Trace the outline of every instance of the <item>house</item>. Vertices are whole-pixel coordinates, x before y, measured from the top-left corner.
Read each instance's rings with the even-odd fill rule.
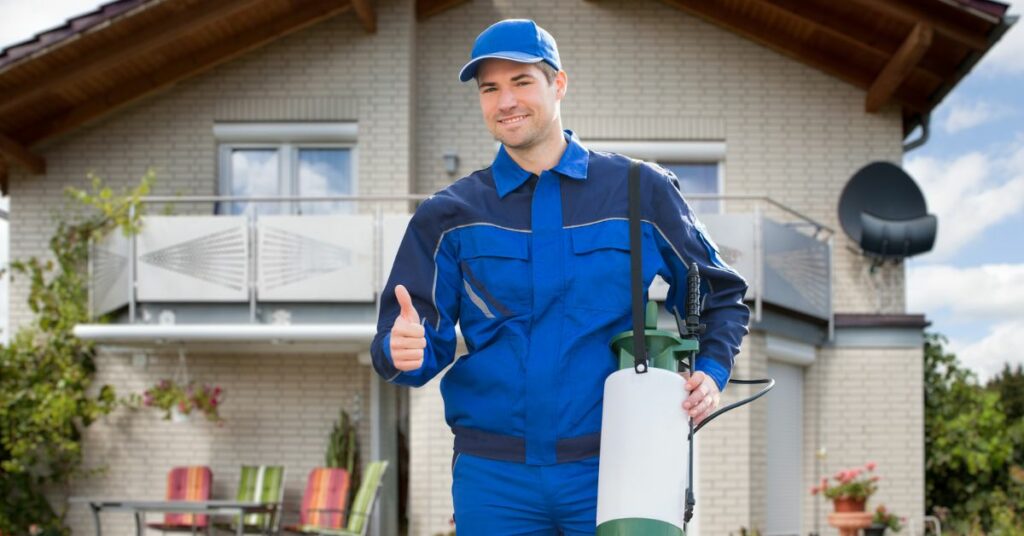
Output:
[[[841,189],[854,172],[871,161],[900,162],[906,149],[927,137],[929,114],[1010,26],[1005,5],[987,0],[664,0],[472,0],[116,0],[0,52],[0,184],[10,196],[10,257],[42,256],[65,185],[81,185],[92,170],[114,186],[132,186],[150,165],[159,177],[141,236],[95,244],[91,305],[113,321],[78,326],[76,334],[99,343],[97,382],[130,394],[175,373],[225,388],[224,425],[167,423],[153,411],[118,412],[87,429],[86,463],[109,468],[73,489],[73,495],[160,497],[171,465],[204,464],[214,468],[214,496],[231,497],[242,463],[286,465],[285,507],[297,510],[308,469],[322,463],[327,435],[340,407],[358,417],[362,459],[393,459],[374,527],[375,534],[398,534],[401,516],[414,536],[449,530],[451,444],[436,381],[414,391],[396,388],[374,375],[368,359],[378,295],[414,201],[491,162],[497,147],[480,120],[474,89],[455,80],[477,33],[502,17],[532,17],[556,36],[570,82],[563,120],[588,146],[656,161],[674,170],[727,257],[751,282],[752,329],[737,360],[734,378],[774,377],[779,382],[769,397],[721,417],[698,436],[695,534],[722,535],[755,528],[766,534],[834,533],[825,520],[831,508],[807,489],[838,469],[874,459],[884,480],[877,498],[921,527],[924,514],[922,315],[906,311],[903,264],[874,265],[839,228],[836,207]],[[29,318],[23,279],[11,287],[11,330]],[[89,512],[74,506],[68,519],[78,535],[93,530]],[[319,201],[242,202],[213,196],[318,197]],[[130,519],[111,516],[103,522],[118,533],[128,530]],[[750,388],[730,386],[722,404],[750,395]],[[175,216],[155,216],[171,202]]]

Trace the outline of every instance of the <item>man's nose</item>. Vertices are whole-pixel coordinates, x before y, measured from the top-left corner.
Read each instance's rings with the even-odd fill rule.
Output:
[[[499,109],[504,112],[514,109],[518,105],[518,101],[513,91],[502,90],[498,100]]]

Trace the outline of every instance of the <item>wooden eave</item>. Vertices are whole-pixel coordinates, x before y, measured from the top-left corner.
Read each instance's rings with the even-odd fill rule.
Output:
[[[865,111],[873,114],[889,103],[896,103],[902,110],[904,136],[909,135],[960,81],[1015,20],[1005,16],[1007,5],[985,0],[661,0],[666,4],[725,29],[865,90]]]
[[[6,179],[9,167],[16,166],[34,174],[45,173],[45,160],[30,150],[34,145],[73,130],[129,104],[317,22],[351,11],[365,33],[377,33],[376,0],[114,0],[25,42],[11,46],[0,53],[0,187]],[[434,13],[461,2],[420,1],[417,12]]]
[[[367,34],[378,31],[373,0],[116,0],[0,53],[0,160],[0,183],[7,168],[14,165],[33,173],[45,173],[45,160],[31,151],[34,145],[72,130],[146,96],[319,21],[350,11]],[[865,90],[865,109],[872,112],[894,101],[903,109],[904,135],[908,134],[970,70],[1012,23],[1004,5],[985,0],[717,0],[661,0],[667,4],[740,35]],[[421,20],[457,5],[467,0],[416,0],[416,17]]]

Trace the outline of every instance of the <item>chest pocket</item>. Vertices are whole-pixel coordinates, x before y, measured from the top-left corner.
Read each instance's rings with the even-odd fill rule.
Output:
[[[528,313],[532,302],[531,274],[529,260],[529,233],[490,228],[469,230],[460,238],[460,267],[462,274],[462,297],[467,303],[463,304],[462,311],[473,311],[488,318],[508,317]]]
[[[569,272],[571,279],[568,286],[567,299],[571,307],[628,313],[631,306],[630,249],[628,222],[623,220],[613,220],[569,229],[572,253]],[[649,241],[645,229],[645,249],[643,257],[644,289],[650,284],[657,269],[653,261],[652,252],[648,251]]]

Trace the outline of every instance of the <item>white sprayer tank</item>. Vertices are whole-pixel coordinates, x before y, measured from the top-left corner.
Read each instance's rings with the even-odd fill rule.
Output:
[[[684,534],[683,529],[688,463],[688,417],[682,406],[686,396],[685,381],[678,373],[652,367],[641,375],[630,368],[625,368],[610,375],[605,382],[602,423],[597,511],[597,536],[672,536]]]

